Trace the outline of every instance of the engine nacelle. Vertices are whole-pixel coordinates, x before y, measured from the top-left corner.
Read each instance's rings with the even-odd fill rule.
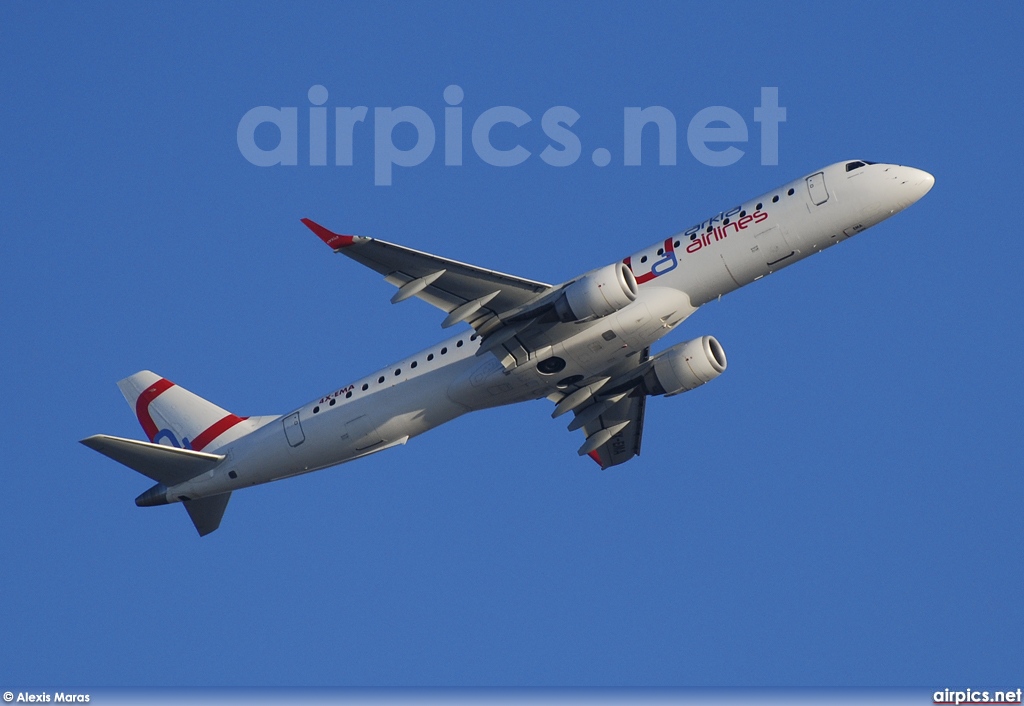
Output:
[[[637,281],[631,270],[624,263],[620,262],[593,271],[569,285],[555,306],[560,320],[564,322],[587,321],[609,315],[623,309],[636,299],[638,291]]]
[[[643,378],[649,394],[671,396],[694,389],[719,376],[728,367],[724,349],[713,336],[704,336],[674,346],[655,357],[653,367]]]

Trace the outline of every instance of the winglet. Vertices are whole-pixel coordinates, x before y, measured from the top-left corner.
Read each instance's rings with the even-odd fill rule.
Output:
[[[355,239],[354,236],[337,234],[324,227],[308,218],[304,218],[300,221],[305,225],[330,247],[335,250],[352,245]]]
[[[604,468],[602,461],[601,461],[599,452],[596,449],[591,451],[587,454],[591,458],[600,466]]]

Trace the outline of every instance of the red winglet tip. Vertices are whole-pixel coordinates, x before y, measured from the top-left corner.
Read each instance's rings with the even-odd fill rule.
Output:
[[[354,240],[354,236],[337,234],[324,227],[308,218],[304,218],[300,221],[305,225],[324,242],[334,250],[351,245]]]
[[[600,459],[599,453],[596,449],[589,452],[588,455],[591,459],[592,458],[600,467],[601,465],[603,470],[603,465]]]

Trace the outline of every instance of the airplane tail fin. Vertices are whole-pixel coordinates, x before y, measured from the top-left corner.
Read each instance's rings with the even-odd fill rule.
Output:
[[[231,495],[230,491],[225,493],[193,500],[184,501],[183,503],[190,517],[200,536],[204,536],[219,528],[224,513]]]
[[[204,473],[218,465],[226,457],[222,455],[206,453],[106,435],[94,435],[80,441],[84,445],[93,449],[155,481],[155,485],[136,498],[136,503],[139,507],[168,504],[168,487],[182,483]],[[227,492],[219,495],[182,501],[200,536],[208,534],[219,527],[231,493]]]
[[[226,456],[214,452],[258,427],[258,418],[239,417],[150,371],[141,371],[118,382],[118,387],[136,414],[149,442],[102,435],[95,435],[82,440],[83,444],[156,481],[155,485],[135,499],[138,506],[160,505],[181,500],[201,537],[218,528],[229,500],[231,492],[196,499],[168,498],[168,488],[196,477],[218,465]]]
[[[239,417],[150,371],[141,371],[118,382],[118,386],[129,404],[133,408],[140,423],[150,442],[199,451],[216,449],[248,433],[252,425],[242,424],[249,418]]]

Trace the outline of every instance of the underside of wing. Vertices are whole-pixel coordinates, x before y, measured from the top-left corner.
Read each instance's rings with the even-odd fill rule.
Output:
[[[483,328],[494,330],[494,320],[504,313],[518,310],[552,290],[551,285],[463,263],[372,238],[337,234],[308,219],[303,219],[303,223],[334,250],[383,275],[388,282],[399,288],[392,301],[396,303],[408,298],[416,297],[446,312],[448,316],[442,325],[446,327],[466,320],[478,332]]]
[[[625,365],[606,371],[602,377],[581,382],[575,389],[568,389],[557,403],[552,416],[556,417],[570,410],[574,412],[574,420],[567,426],[570,431],[582,429],[587,438],[579,450],[579,455],[588,455],[604,469],[624,463],[640,453],[647,394],[642,375],[650,367],[649,348],[645,348],[640,355],[629,358]]]
[[[583,427],[589,440],[598,435],[608,435],[608,439],[587,453],[593,459],[604,469],[621,464],[640,454],[646,401],[646,395],[639,391],[634,391],[611,406],[596,419]]]

